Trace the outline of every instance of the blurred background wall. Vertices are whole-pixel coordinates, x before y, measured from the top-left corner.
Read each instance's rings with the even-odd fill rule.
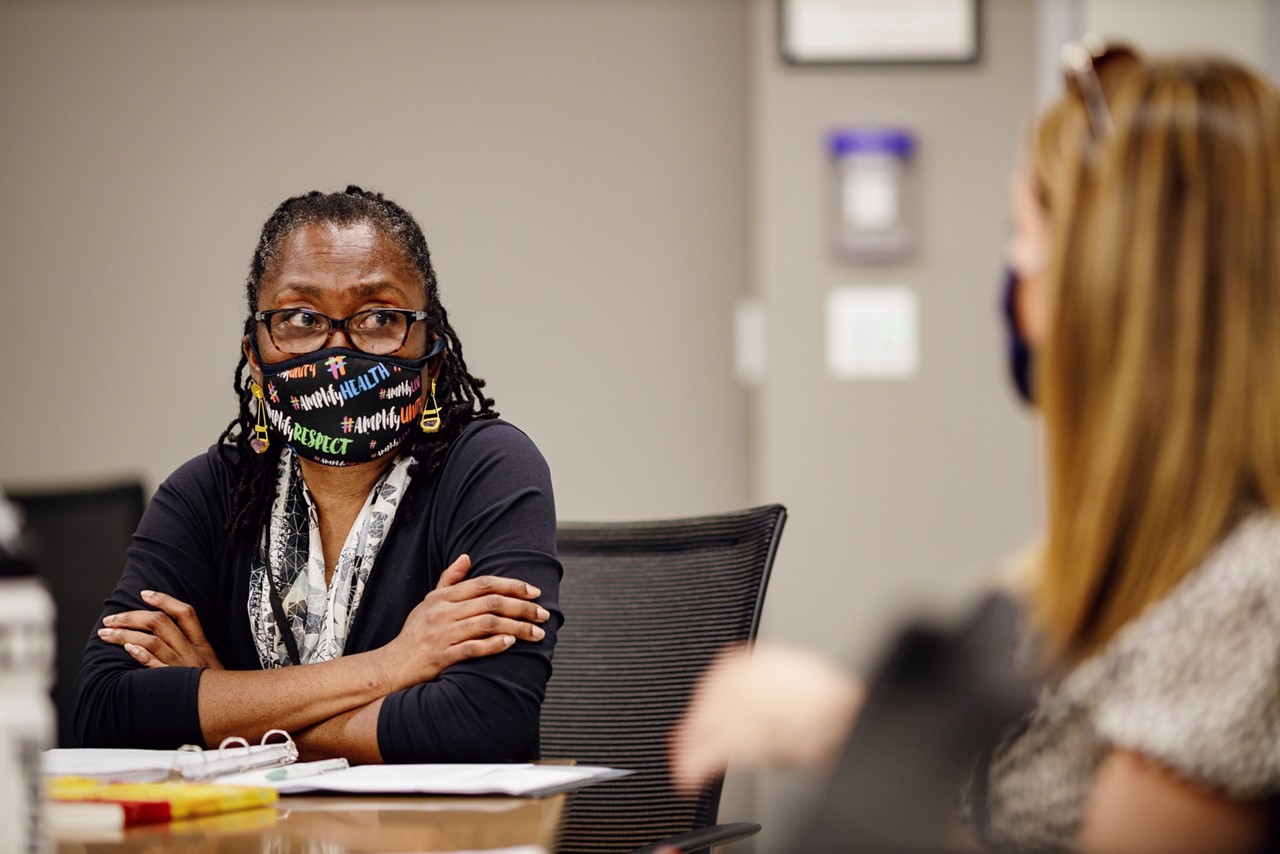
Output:
[[[487,380],[500,412],[532,435],[552,464],[563,514],[593,518],[704,512],[747,502],[747,395],[731,380],[730,316],[747,274],[747,105],[745,5],[735,0],[370,0],[366,2],[201,2],[44,0],[0,3],[0,257],[6,258],[0,354],[7,365],[0,419],[0,482],[11,485],[141,474],[151,486],[212,442],[236,411],[231,383],[245,310],[243,282],[259,229],[276,204],[295,193],[358,184],[382,190],[416,214],[428,238],[445,301],[473,372]]]
[[[1026,2],[993,0],[985,4],[980,63],[962,66],[794,68],[778,64],[775,5],[762,1],[752,7],[752,284],[766,305],[768,359],[765,380],[753,395],[752,475],[754,495],[782,501],[791,510],[765,606],[764,635],[814,646],[860,667],[877,651],[886,633],[910,610],[940,611],[967,598],[1001,558],[1028,538],[1034,514],[1032,431],[1007,379],[998,308],[1007,222],[1005,183],[1033,104],[1034,5]],[[827,198],[832,178],[823,136],[831,126],[904,126],[915,133],[920,246],[915,256],[903,262],[871,265],[843,262],[828,249]],[[824,355],[824,304],[832,287],[907,286],[918,300],[919,369],[909,380],[835,381],[827,372]],[[765,774],[754,792],[760,815],[803,815],[812,778]],[[777,818],[767,823],[758,851],[782,851],[788,833]]]
[[[1276,71],[1280,56],[1280,0],[983,0],[980,61],[968,66],[795,68],[779,60],[774,0],[238,0],[0,0],[0,395],[0,485],[25,489],[138,477],[150,488],[214,440],[235,411],[231,383],[244,313],[243,280],[260,225],[285,196],[355,183],[382,190],[417,214],[433,251],[445,300],[473,371],[486,379],[502,413],[530,434],[550,460],[562,518],[609,519],[687,515],[780,500],[791,512],[768,596],[763,636],[817,646],[854,666],[864,665],[904,612],[954,610],[1034,531],[1037,508],[1034,420],[1011,397],[996,306],[1007,230],[1005,179],[1032,113],[1057,86],[1056,47],[1087,28],[1126,36],[1150,48],[1210,46]],[[828,129],[858,124],[899,125],[916,133],[920,252],[906,262],[864,267],[837,260],[827,247]],[[919,303],[919,372],[905,381],[832,380],[823,360],[824,302],[830,289],[847,285],[909,287]],[[778,850],[808,791],[799,777],[731,775],[722,817],[764,822],[757,850]],[[733,376],[733,308],[747,296],[763,306],[765,370],[750,388]]]

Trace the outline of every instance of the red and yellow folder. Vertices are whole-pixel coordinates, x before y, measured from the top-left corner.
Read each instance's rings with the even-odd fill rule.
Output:
[[[279,797],[272,788],[181,782],[147,783],[109,783],[81,777],[53,777],[46,781],[50,825],[56,827],[124,828],[142,824],[169,822],[273,805]]]

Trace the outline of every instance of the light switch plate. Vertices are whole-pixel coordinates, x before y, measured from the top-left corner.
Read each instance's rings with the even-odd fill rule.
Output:
[[[740,299],[734,306],[733,328],[734,336],[734,373],[739,382],[748,387],[758,386],[764,381],[766,360],[765,345],[765,314],[763,302],[758,296],[748,296]]]
[[[826,359],[828,372],[835,380],[875,379],[908,379],[919,372],[918,300],[914,291],[906,286],[877,285],[873,286],[843,286],[832,288],[826,297]]]

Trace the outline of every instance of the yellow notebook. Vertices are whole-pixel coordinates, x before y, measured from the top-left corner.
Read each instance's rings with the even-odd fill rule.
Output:
[[[273,805],[279,797],[273,788],[180,782],[148,783],[107,783],[81,777],[53,777],[46,780],[50,824],[55,827],[94,828],[128,827],[140,824],[173,821]]]

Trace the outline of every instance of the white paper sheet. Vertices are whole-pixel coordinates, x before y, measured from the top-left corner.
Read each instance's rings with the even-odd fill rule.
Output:
[[[371,795],[358,798],[342,798],[340,808],[342,812],[392,812],[396,811],[429,812],[455,811],[460,809],[458,802],[452,799],[440,799],[436,800],[398,795],[375,796]],[[462,806],[469,813],[474,812],[498,814],[521,809],[525,806],[520,800],[503,797],[480,797],[470,799]],[[335,809],[333,799],[324,793],[319,793],[318,797],[310,798],[300,797],[295,793],[289,800],[279,802],[278,806],[289,813],[318,811],[329,812]]]
[[[254,772],[220,778],[218,782],[243,785],[266,785],[274,788],[283,795],[317,791],[359,794],[389,794],[480,795],[491,794],[524,796],[561,790],[626,775],[631,772],[595,766],[571,766],[516,764],[420,764],[416,765],[365,765],[308,777],[274,781],[266,779],[266,772]]]
[[[629,771],[593,766],[517,764],[420,764],[412,765],[365,765],[311,776],[269,781],[266,774],[275,767],[217,776],[217,783],[272,787],[282,794],[333,792],[368,794],[503,795],[526,796],[564,790],[626,775]],[[47,775],[87,776],[102,779],[141,781],[166,779],[177,756],[181,763],[201,763],[207,760],[205,754],[174,751],[123,749],[53,749],[42,754],[42,771]],[[207,759],[217,757],[218,751],[207,751]],[[250,751],[264,751],[264,747],[256,746]],[[223,754],[244,751],[238,747]]]

